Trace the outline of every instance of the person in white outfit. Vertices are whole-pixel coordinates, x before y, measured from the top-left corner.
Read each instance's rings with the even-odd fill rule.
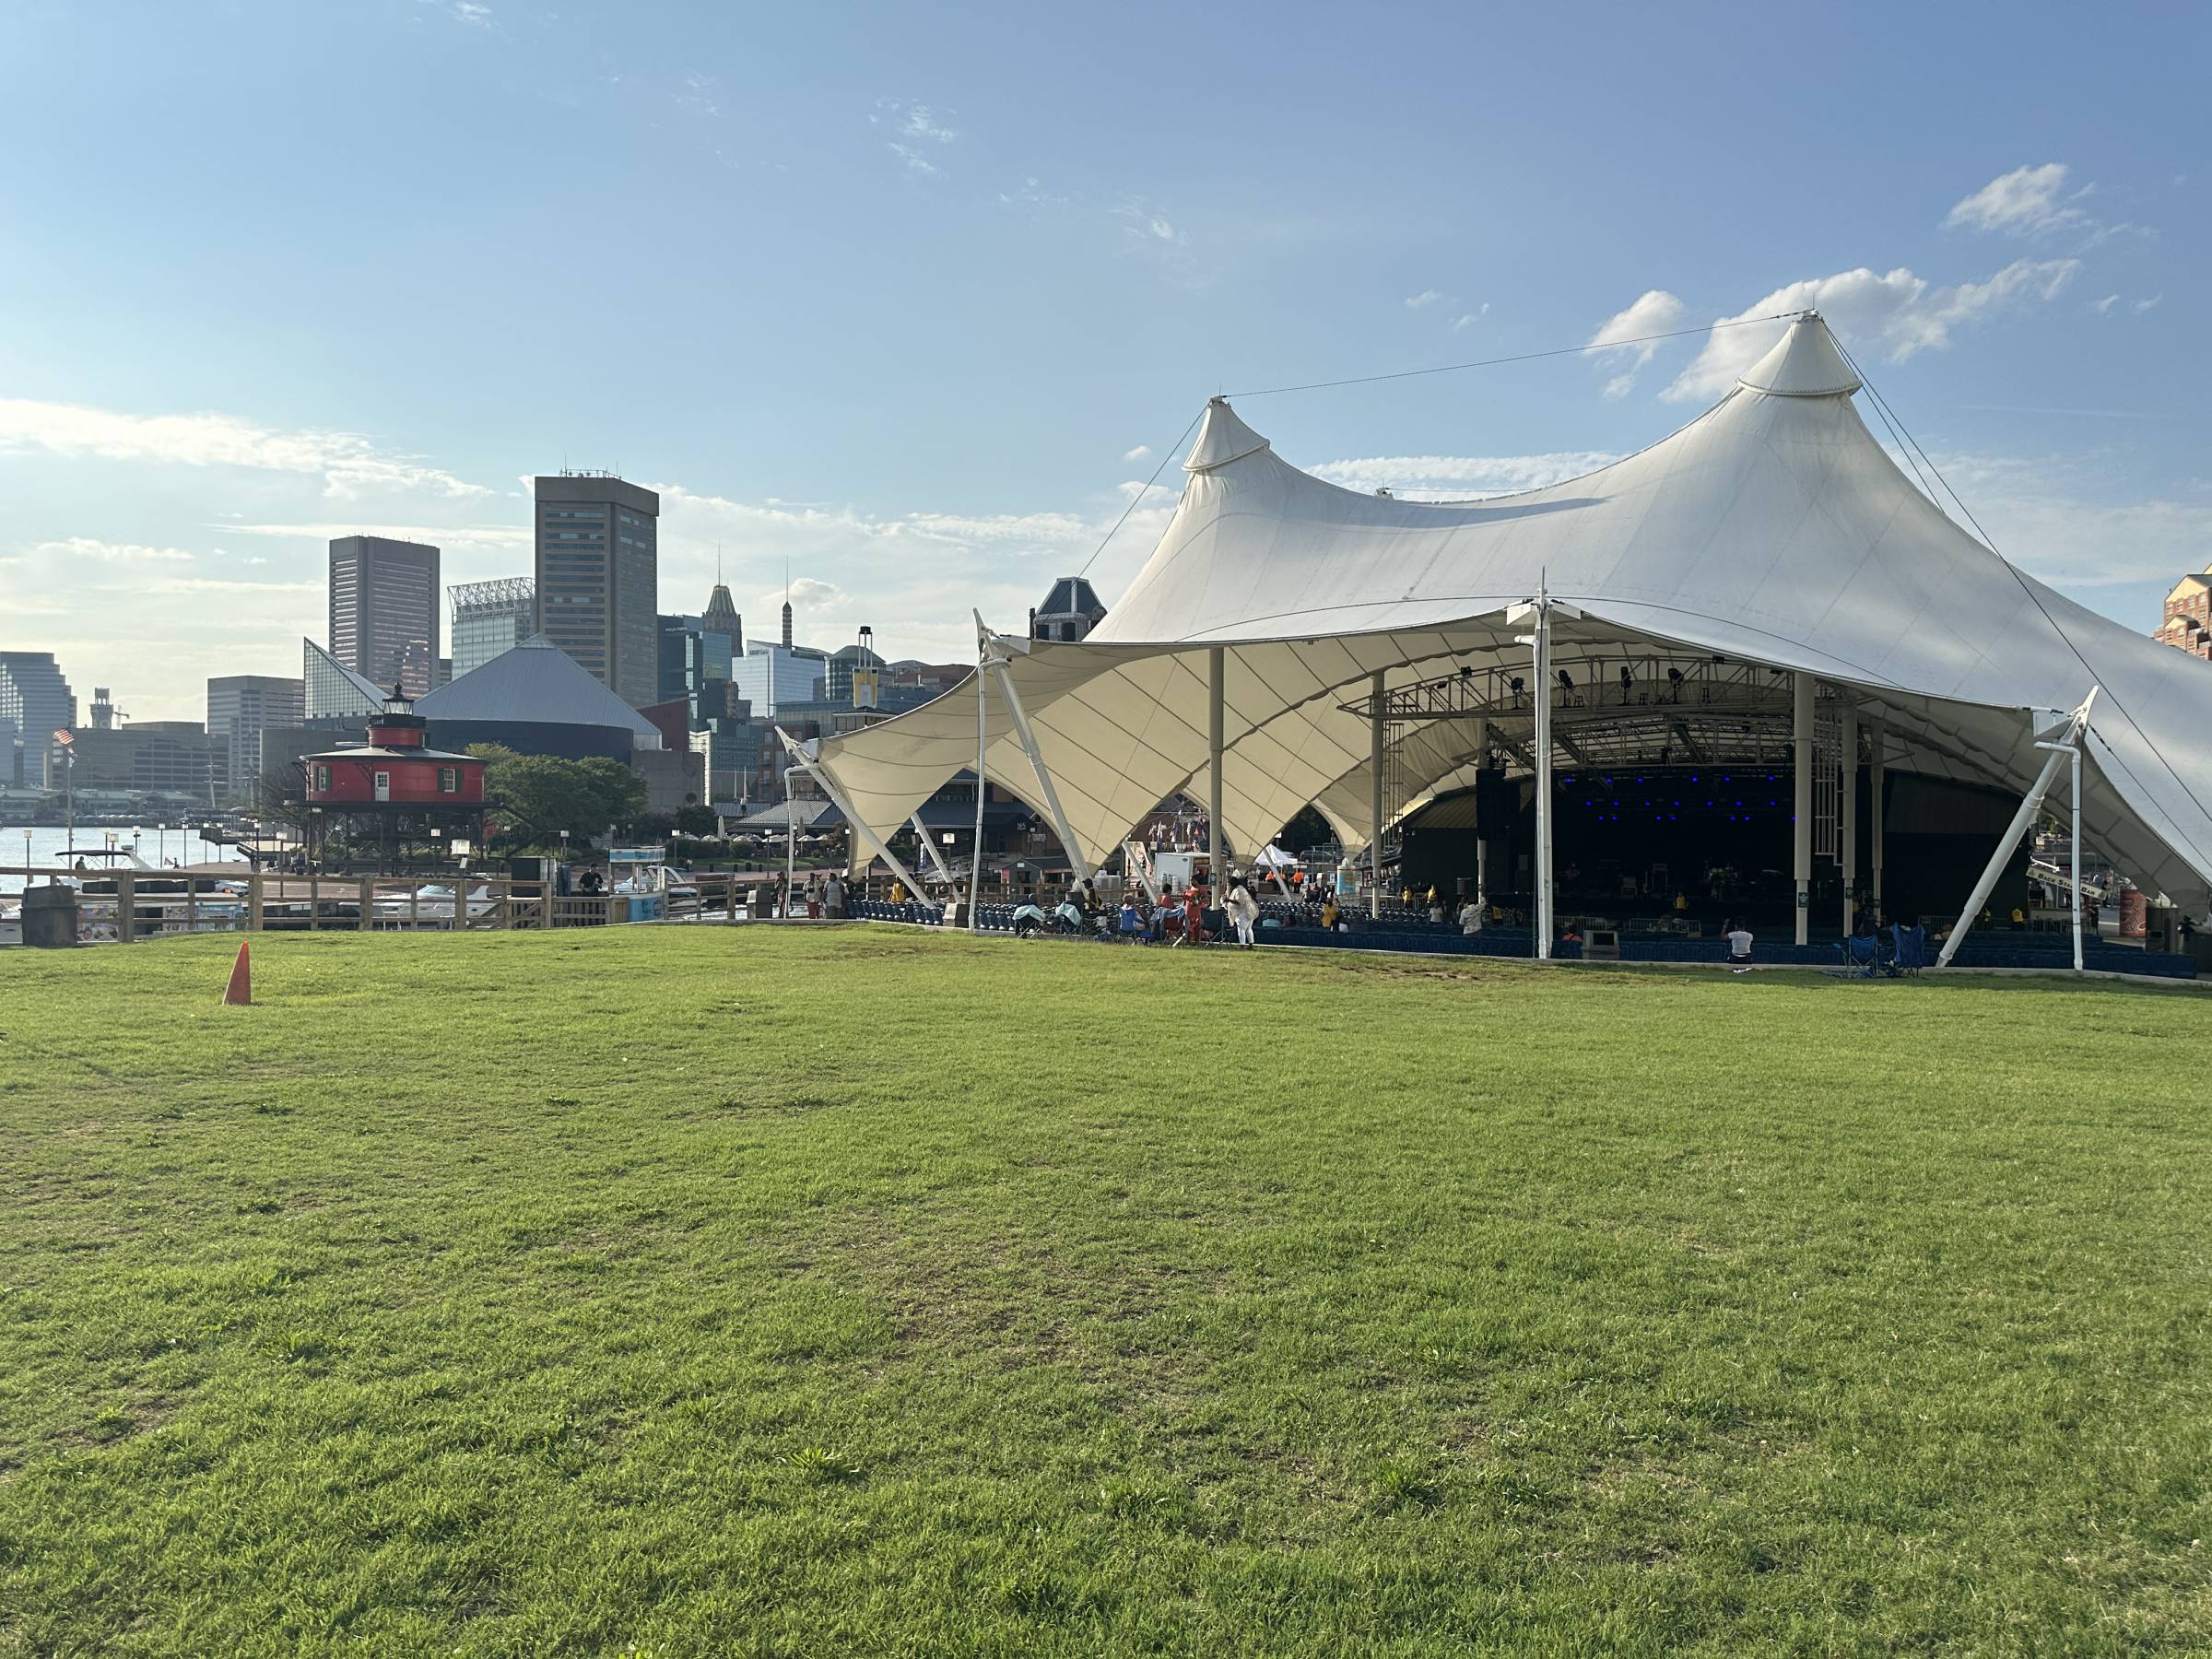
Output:
[[[1248,950],[1254,947],[1254,931],[1260,909],[1241,877],[1232,877],[1232,886],[1226,906],[1234,927],[1240,947]]]

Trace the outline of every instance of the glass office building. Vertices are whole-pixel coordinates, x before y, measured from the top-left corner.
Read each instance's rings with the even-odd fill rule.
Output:
[[[451,587],[451,677],[459,677],[522,642],[535,631],[535,584],[530,577],[512,577]]]

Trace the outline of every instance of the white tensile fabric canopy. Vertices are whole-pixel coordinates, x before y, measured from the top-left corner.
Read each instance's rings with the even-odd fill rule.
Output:
[[[2085,766],[2085,835],[2144,888],[2200,909],[2212,871],[2212,668],[2074,603],[2014,569],[1944,515],[1897,467],[1862,423],[1852,396],[1861,384],[1818,315],[1806,314],[1712,409],[1653,446],[1589,476],[1532,492],[1474,502],[1424,502],[1352,492],[1290,467],[1220,398],[1208,404],[1178,509],[1152,556],[1090,639],[1071,644],[1008,640],[1011,677],[1076,839],[1077,861],[1096,865],[1163,798],[1210,790],[1209,672],[1218,647],[1223,677],[1222,823],[1233,853],[1260,849],[1305,804],[1317,805],[1354,849],[1371,839],[1370,720],[1347,707],[1380,672],[1392,688],[1430,679],[1461,665],[1528,664],[1502,611],[1545,588],[1582,614],[1552,628],[1555,663],[1670,647],[1814,675],[1888,728],[1889,766],[2025,791],[2042,766],[2038,732],[2099,685]],[[973,683],[920,709],[823,744],[821,759],[860,816],[885,836],[977,754]],[[1465,721],[1406,730],[1386,764],[1385,824],[1472,778]],[[986,704],[991,778],[1035,802],[1035,773],[996,688]]]

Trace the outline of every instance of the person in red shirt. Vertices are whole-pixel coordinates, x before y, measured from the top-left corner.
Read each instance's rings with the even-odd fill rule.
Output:
[[[1204,943],[1206,938],[1203,924],[1203,905],[1195,888],[1187,890],[1185,895],[1182,942],[1194,945]]]

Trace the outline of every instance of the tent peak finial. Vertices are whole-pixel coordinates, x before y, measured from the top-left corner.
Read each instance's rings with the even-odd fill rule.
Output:
[[[1206,473],[1269,447],[1268,441],[1253,430],[1231,408],[1225,395],[1218,394],[1208,399],[1195,441],[1183,464],[1186,472]]]
[[[1824,319],[1816,309],[1800,313],[1788,326],[1780,341],[1739,378],[1741,387],[1768,394],[1790,396],[1849,395],[1864,383],[1844,359]]]

